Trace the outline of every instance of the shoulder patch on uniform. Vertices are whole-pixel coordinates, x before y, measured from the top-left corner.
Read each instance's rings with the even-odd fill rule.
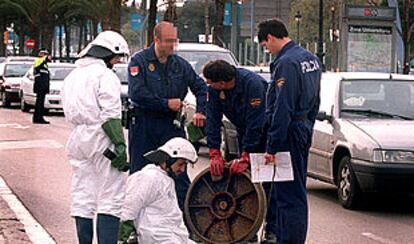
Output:
[[[130,74],[133,76],[135,76],[139,74],[139,67],[137,66],[131,66],[130,69]]]
[[[280,78],[276,81],[276,85],[280,88],[285,84],[286,79],[282,77]]]
[[[260,106],[260,105],[262,102],[263,101],[259,98],[253,98],[255,99],[251,99],[250,102],[250,103],[252,107],[256,107]]]

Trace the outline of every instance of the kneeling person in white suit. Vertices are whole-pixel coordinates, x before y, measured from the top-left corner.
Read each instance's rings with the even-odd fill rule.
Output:
[[[177,137],[171,139],[156,150],[151,151],[144,155],[148,160],[154,163],[146,166],[141,170],[129,176],[127,183],[127,193],[121,217],[122,222],[120,232],[120,236],[124,242],[128,235],[128,229],[132,227],[137,230],[138,238],[138,243],[194,243],[189,238],[189,234],[183,220],[183,216],[178,204],[173,178],[185,171],[188,163],[194,164],[198,159],[196,151],[191,143],[185,139]]]

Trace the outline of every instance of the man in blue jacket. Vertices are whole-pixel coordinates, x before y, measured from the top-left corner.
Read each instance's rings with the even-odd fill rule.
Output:
[[[207,87],[205,83],[195,72],[190,64],[182,58],[173,53],[177,44],[177,31],[173,24],[166,22],[160,22],[154,29],[154,42],[150,47],[139,52],[133,55],[128,67],[129,93],[129,97],[133,106],[133,112],[131,121],[129,123],[129,152],[131,165],[130,172],[131,174],[141,169],[149,162],[143,156],[143,154],[159,147],[173,137],[184,137],[185,135],[182,122],[180,118],[182,103],[187,93],[189,88],[197,99],[197,105],[196,112],[193,118],[193,124],[198,127],[204,126],[205,117],[204,112],[206,99]],[[181,209],[183,208],[185,196],[190,183],[187,172],[177,177],[176,182],[176,187],[179,204]]]
[[[258,36],[260,44],[266,47],[275,57],[271,65],[272,80],[267,94],[266,105],[266,114],[269,125],[265,158],[267,163],[277,164],[275,153],[290,151],[294,176],[293,182],[276,182],[276,199],[277,233],[278,243],[305,243],[308,223],[308,212],[306,184],[307,161],[312,139],[314,122],[319,109],[320,99],[319,95],[321,74],[321,64],[317,57],[295,43],[288,36],[288,32],[285,26],[280,20],[272,19],[259,24]]]
[[[210,169],[212,176],[221,176],[224,170],[224,160],[220,152],[222,119],[224,114],[237,129],[239,149],[241,153],[240,158],[233,161],[230,167],[230,173],[238,175],[242,174],[250,165],[249,153],[264,153],[266,136],[265,132],[265,96],[268,84],[262,77],[251,71],[241,68],[237,68],[222,60],[218,60],[209,62],[204,68],[203,74],[209,84],[208,93],[208,100],[206,108],[206,132],[210,158]],[[267,214],[266,235],[266,241],[272,244],[271,240],[275,241],[276,223],[276,218],[273,211],[275,202],[274,194],[270,193],[270,184],[264,184],[267,195],[270,199],[270,202]]]

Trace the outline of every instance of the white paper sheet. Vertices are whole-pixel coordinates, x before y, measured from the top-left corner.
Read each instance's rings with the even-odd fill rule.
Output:
[[[270,164],[266,165],[263,153],[250,153],[251,171],[251,179],[253,183],[266,182],[270,182],[275,181],[273,182],[293,181],[294,179],[290,152],[280,152],[276,154],[276,158],[277,162],[275,175],[273,180],[274,166]]]

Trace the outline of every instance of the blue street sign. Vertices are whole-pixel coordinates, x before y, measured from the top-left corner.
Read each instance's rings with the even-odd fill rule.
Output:
[[[130,18],[131,24],[131,31],[135,31],[143,29],[142,28],[143,17],[140,15],[136,13],[132,14],[131,14]]]
[[[102,27],[101,22],[99,22],[97,27],[97,31],[98,33],[102,32]]]
[[[232,3],[230,2],[226,3],[225,2],[224,11],[224,16],[223,25],[227,26],[231,26],[232,24]],[[237,23],[239,27],[241,24],[241,4],[237,4]]]
[[[223,25],[227,26],[231,26],[232,22],[232,4],[228,2],[226,4],[225,2],[224,11],[224,18]]]

